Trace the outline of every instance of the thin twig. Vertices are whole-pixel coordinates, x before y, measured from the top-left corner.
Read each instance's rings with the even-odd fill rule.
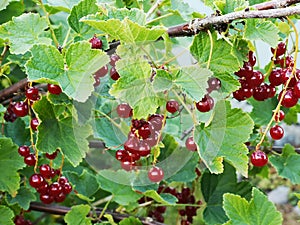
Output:
[[[160,5],[163,1],[164,0],[157,0],[154,4],[149,10],[146,15],[146,18],[149,18],[152,14]]]

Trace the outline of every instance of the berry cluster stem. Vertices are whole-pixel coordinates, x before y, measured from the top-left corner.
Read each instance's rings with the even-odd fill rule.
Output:
[[[265,138],[267,134],[267,133],[271,126],[273,122],[274,120],[275,122],[275,118],[281,107],[281,104],[285,95],[287,91],[288,86],[291,80],[295,74],[296,70],[296,66],[298,50],[299,38],[298,32],[296,27],[292,20],[287,17],[288,18],[286,18],[290,25],[293,27],[295,35],[295,50],[294,59],[295,61],[292,72],[292,76],[290,76],[284,87],[281,97],[276,107],[273,111],[273,115],[266,128],[265,131],[264,131],[259,143],[256,146],[256,150],[260,150],[259,149]]]

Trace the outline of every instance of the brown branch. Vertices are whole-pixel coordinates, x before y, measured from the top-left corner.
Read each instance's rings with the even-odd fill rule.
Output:
[[[18,92],[18,91],[22,91],[24,90],[26,85],[27,85],[27,78],[26,78],[24,79],[23,79],[7,88],[0,91],[0,100],[1,102],[14,96],[14,94]]]
[[[241,11],[235,12],[220,16],[213,15],[202,19],[196,19],[188,23],[183,24],[171,27],[167,31],[170,37],[191,36],[200,31],[201,30],[206,29],[213,25],[220,24],[225,24],[229,23],[234,20],[240,19],[255,18],[275,18],[288,16],[298,14],[300,13],[300,9],[299,6],[293,7],[283,8],[300,2],[300,0],[277,0],[273,1],[262,3],[251,6],[251,7],[259,11]]]
[[[29,210],[37,211],[41,212],[45,212],[51,214],[58,215],[62,215],[62,216],[68,213],[71,209],[71,208],[63,206],[55,205],[47,205],[37,202],[31,202]],[[117,222],[129,217],[130,215],[127,214],[123,214],[107,210],[105,212],[113,216],[114,220]],[[139,218],[143,225],[165,225],[165,224],[158,222],[154,221],[150,218]],[[101,213],[103,209],[99,208],[97,208],[89,213],[89,216],[91,216],[95,213],[99,216]]]

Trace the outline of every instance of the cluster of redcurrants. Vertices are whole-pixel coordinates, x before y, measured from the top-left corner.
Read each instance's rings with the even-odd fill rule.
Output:
[[[8,106],[4,116],[5,121],[9,122],[13,122],[19,117],[24,117],[29,114],[30,107],[34,102],[39,100],[40,98],[39,92],[38,88],[34,87],[28,87],[25,92],[26,98],[24,101],[16,102],[10,102],[9,106]],[[61,88],[57,85],[52,84],[48,84],[48,89],[49,93],[53,94],[58,95],[62,92]],[[39,125],[39,122],[37,118],[33,117],[30,122],[31,129],[35,131],[37,130],[37,126]]]
[[[112,80],[118,80],[120,76],[119,75],[115,68],[116,61],[117,62],[120,58],[118,55],[114,54],[110,56],[110,62],[109,64],[111,65],[110,72],[110,76]],[[101,68],[94,74],[94,78],[95,82],[94,83],[94,87],[96,87],[100,85],[100,78],[105,76],[108,72],[108,65],[106,65]],[[95,35],[93,35],[95,36],[88,41],[91,43],[91,48],[94,49],[102,49],[103,44],[101,40]]]
[[[191,189],[187,187],[183,188],[182,188],[181,192],[178,191],[174,188],[170,187],[166,187],[165,185],[161,185],[158,189],[157,193],[166,193],[170,194],[174,196],[178,199],[178,204],[186,204],[185,208],[179,209],[178,208],[178,213],[181,217],[181,225],[187,225],[192,224],[193,220],[193,216],[196,216],[196,211],[201,207],[199,206],[203,203],[200,201],[196,201],[195,197],[191,191]],[[164,222],[164,218],[163,215],[166,211],[166,207],[164,206],[159,206],[154,208],[153,208],[148,212],[148,216],[153,218],[154,219],[159,222]],[[147,197],[145,198],[141,198],[138,202],[141,204],[145,202],[151,201],[154,200],[148,197]],[[189,206],[191,205],[200,205],[198,206]]]
[[[14,220],[14,224],[17,225],[30,225],[34,224],[29,220],[26,220],[23,215],[17,215]]]

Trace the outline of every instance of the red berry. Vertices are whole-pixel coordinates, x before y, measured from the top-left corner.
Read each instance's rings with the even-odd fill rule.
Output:
[[[175,100],[169,100],[166,104],[166,110],[171,113],[173,114],[174,113],[178,111],[179,109],[179,105],[177,101]]]
[[[252,51],[249,51],[248,55],[248,59],[251,66],[254,67],[256,63],[256,58],[253,53]]]
[[[128,152],[124,150],[117,150],[115,156],[116,159],[120,161],[123,161],[121,160],[125,159],[125,157],[128,157]]]
[[[145,123],[138,129],[138,133],[141,138],[144,139],[148,138],[151,134],[153,131],[154,133],[154,128],[151,123],[147,122]]]
[[[53,196],[53,197],[57,196],[64,191],[63,190],[63,189],[61,185],[57,182],[54,182],[50,185],[49,190],[49,194]]]
[[[279,122],[283,120],[285,116],[285,114],[281,109],[275,116],[275,121]]]
[[[188,137],[186,140],[185,145],[187,149],[191,151],[195,151],[197,150],[197,146],[195,142],[194,141],[193,137]]]
[[[93,49],[101,49],[102,47],[102,41],[96,37],[96,35],[94,35],[94,37],[89,40],[90,44],[91,42],[92,48]]]
[[[161,130],[161,129],[163,125],[164,116],[159,114],[153,114],[155,115],[151,115],[148,119],[149,122],[153,125],[154,129],[158,131]]]
[[[133,138],[129,138],[124,144],[124,148],[126,151],[134,153],[134,152],[138,150],[139,143],[139,139],[135,137],[131,137]]]
[[[24,163],[29,166],[34,166],[36,163],[36,158],[35,154],[31,153],[33,154],[29,154],[28,156],[24,157]]]
[[[151,150],[150,146],[149,145],[146,141],[140,141],[137,151],[134,152],[138,154],[141,156],[148,156],[150,154]]]
[[[207,92],[210,93],[215,90],[219,90],[221,87],[221,81],[217,78],[212,77],[207,81],[208,85]]]
[[[261,167],[267,164],[268,160],[268,157],[263,151],[259,150],[254,152],[251,154],[251,162],[254,166],[259,167]]]
[[[293,96],[297,97],[295,98],[300,98],[300,81],[299,81],[294,85],[293,90]]]
[[[28,146],[24,145],[22,147],[21,145],[18,149],[19,156],[20,155],[22,156],[25,157],[29,156],[30,152],[30,148]]]
[[[43,202],[45,204],[51,204],[54,200],[53,196],[52,196],[49,194],[41,194],[40,197],[41,202]]]
[[[25,224],[25,220],[23,216],[21,215],[17,215],[14,220],[14,224],[17,225],[24,225]]]
[[[45,194],[49,193],[49,186],[47,182],[45,180],[40,186],[36,188],[36,191],[41,194]]]
[[[28,113],[29,111],[27,102],[20,101],[20,102],[15,103],[14,106],[13,111],[16,115],[16,116],[20,117],[24,117],[24,116],[28,115]]]
[[[273,126],[270,130],[270,134],[271,136],[274,140],[278,140],[281,139],[284,135],[284,130],[281,126],[277,125]]]
[[[67,178],[63,176],[59,178],[58,182],[60,185],[64,185],[64,184],[69,182]]]
[[[55,151],[55,152],[51,154],[47,153],[46,152],[45,157],[51,160],[54,160],[57,156],[58,151]]]
[[[283,72],[281,68],[276,68],[274,71],[273,69],[269,76],[269,78],[268,78],[271,84],[271,85],[276,86],[278,86],[284,83],[283,78]]]
[[[96,87],[98,87],[100,85],[101,81],[99,77],[96,77],[94,74],[94,82],[93,86]]]
[[[150,181],[155,182],[159,182],[163,180],[164,176],[164,171],[160,168],[155,166],[151,168],[148,172],[148,177]]]
[[[37,127],[39,124],[39,120],[36,118],[32,118],[30,122],[31,129],[35,131],[37,131]]]
[[[118,72],[116,71],[115,67],[112,67],[110,70],[110,75],[111,79],[116,81],[117,80],[121,77],[120,76]]]
[[[30,186],[35,187],[33,188],[37,188],[41,186],[44,182],[45,181],[43,176],[40,174],[33,174],[29,179]]]
[[[54,197],[54,201],[58,203],[63,202],[65,200],[66,196],[66,194],[62,192],[63,193],[61,193],[58,195]]]
[[[97,71],[96,70],[95,77],[99,78],[100,77],[104,77],[108,72],[108,66],[106,65],[102,67]]]
[[[48,87],[47,85],[49,93],[53,94],[58,95],[62,93],[62,90],[60,86],[53,84],[48,84]]]
[[[51,178],[52,174],[52,167],[51,169],[50,165],[46,164],[42,164],[39,168],[40,174],[44,177],[48,179]]]
[[[117,109],[117,112],[120,118],[127,118],[131,117],[133,113],[132,110],[132,109],[129,104],[125,103],[122,103],[118,105],[116,111]]]
[[[69,194],[72,190],[72,185],[69,183],[65,183],[63,186],[63,193],[65,194]]]
[[[204,95],[206,96],[200,101],[196,103],[196,108],[201,112],[207,112],[211,110],[214,106],[214,102],[213,98],[208,95]]]
[[[281,103],[284,107],[288,108],[292,107],[296,105],[298,101],[298,98],[294,96],[293,92],[294,91],[290,89],[288,90],[287,90],[285,94]],[[279,97],[278,95],[278,100],[280,100],[283,92],[284,91],[280,92]]]
[[[284,42],[279,42],[281,43],[278,43],[276,50],[276,54],[275,56],[276,58],[282,55],[286,52],[286,46]],[[271,52],[274,54],[275,53],[275,49],[273,48],[271,48]]]
[[[253,73],[251,77],[246,78],[246,82],[247,82],[249,87],[252,88],[254,88],[260,85],[261,85],[264,80],[264,78],[263,74],[259,71],[253,71]]]
[[[111,55],[110,60],[110,64],[113,68],[114,67],[116,63],[120,58],[118,55],[114,54],[112,55]]]
[[[136,165],[135,161],[128,160],[126,161],[121,161],[121,166],[124,170],[128,171],[133,170],[135,169]]]
[[[39,99],[40,98],[38,89],[35,87],[31,87],[27,89],[25,93],[26,97],[30,100],[35,101]]]

